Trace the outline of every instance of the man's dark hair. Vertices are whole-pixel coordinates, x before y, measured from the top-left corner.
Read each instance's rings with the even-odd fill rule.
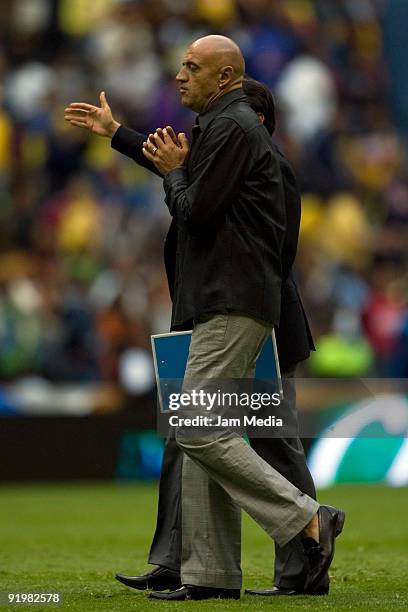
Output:
[[[275,105],[273,96],[269,89],[262,83],[254,79],[247,77],[245,77],[242,84],[244,92],[249,99],[250,105],[255,112],[264,114],[264,124],[269,133],[273,134],[275,127]]]

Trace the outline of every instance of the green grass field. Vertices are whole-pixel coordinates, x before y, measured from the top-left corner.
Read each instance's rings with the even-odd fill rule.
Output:
[[[61,485],[51,486],[4,486],[0,488],[0,591],[41,592],[61,592],[64,602],[58,607],[40,604],[0,606],[0,610],[32,609],[37,610],[70,610],[79,612],[149,610],[163,607],[205,611],[231,609],[262,610],[266,609],[285,610],[408,610],[408,489],[390,489],[378,486],[343,486],[320,493],[319,500],[341,506],[347,513],[345,530],[337,541],[337,553],[331,569],[331,591],[329,597],[255,598],[245,595],[237,602],[221,601],[166,603],[148,600],[145,592],[137,592],[121,585],[112,578],[117,570],[130,573],[143,572],[146,567],[146,555],[155,520],[157,490],[155,485]],[[243,556],[244,586],[267,586],[271,584],[273,561],[273,544],[249,518],[245,517],[243,533]]]

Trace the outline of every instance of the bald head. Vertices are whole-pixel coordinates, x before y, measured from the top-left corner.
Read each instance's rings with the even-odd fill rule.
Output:
[[[245,70],[245,62],[241,51],[237,44],[231,39],[227,37],[219,35],[209,35],[198,39],[190,46],[209,61],[214,63],[219,70],[226,66],[231,66],[233,70],[235,78],[238,80],[243,78]]]
[[[196,40],[187,50],[183,60],[183,66],[176,78],[180,88],[182,103],[196,112],[201,112],[219,97],[232,90],[241,87],[245,69],[245,63],[240,49],[236,43],[229,38],[219,35],[209,35]]]

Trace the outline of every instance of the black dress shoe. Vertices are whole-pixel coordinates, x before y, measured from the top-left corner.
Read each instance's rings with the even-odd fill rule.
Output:
[[[330,579],[327,571],[322,577],[320,581],[315,583],[312,587],[307,587],[307,581],[305,587],[304,594],[320,596],[329,594]]]
[[[181,586],[180,573],[174,570],[169,569],[162,566],[158,566],[150,572],[140,576],[129,576],[118,573],[115,577],[118,581],[132,588],[141,590],[152,589],[160,590],[171,589],[176,589]]]
[[[166,592],[154,591],[150,593],[149,598],[163,600],[181,601],[188,600],[202,600],[214,598],[219,599],[240,599],[240,589],[229,589],[205,587],[190,585],[185,585],[173,591]]]
[[[319,588],[322,582],[324,576],[328,571],[334,555],[335,539],[342,531],[345,519],[345,512],[331,506],[320,506],[318,511],[319,525],[319,544],[311,538],[305,538],[302,540],[305,552],[308,559],[310,568],[308,577],[305,586],[305,593],[312,594],[325,594],[316,592]]]
[[[302,592],[287,588],[277,587],[276,586],[269,588],[260,590],[252,589],[245,589],[245,594],[255,595],[260,596],[288,596],[301,595]]]
[[[246,594],[262,596],[280,596],[309,595],[318,596],[327,595],[329,591],[329,578],[327,572],[318,584],[315,585],[313,589],[308,591],[274,586],[266,589],[246,589],[245,592]]]

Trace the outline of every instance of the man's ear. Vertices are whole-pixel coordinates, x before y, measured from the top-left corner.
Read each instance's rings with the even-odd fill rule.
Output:
[[[218,85],[220,89],[224,88],[231,82],[233,77],[234,71],[232,66],[226,66],[221,69],[221,70],[219,74]]]

